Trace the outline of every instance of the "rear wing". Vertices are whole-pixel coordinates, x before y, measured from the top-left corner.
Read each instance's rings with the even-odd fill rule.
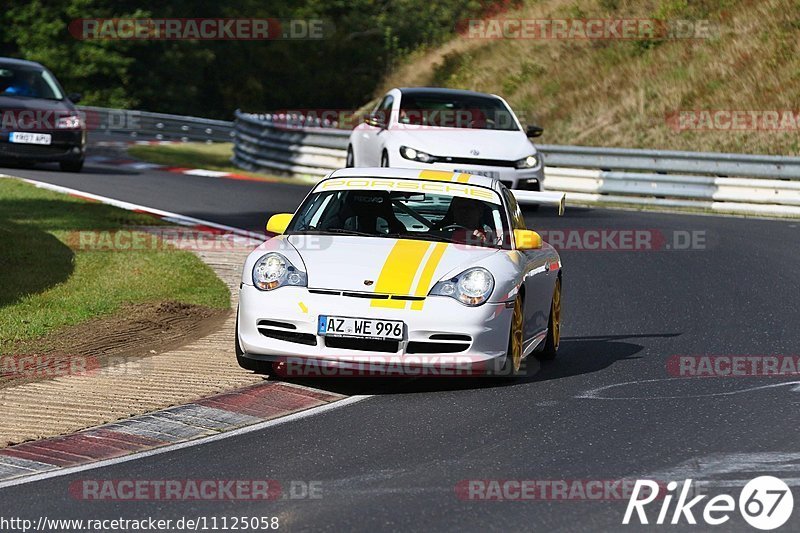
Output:
[[[547,191],[543,192],[511,189],[511,191],[520,205],[528,205],[532,204],[539,205],[548,205],[558,207],[558,214],[563,215],[565,208],[565,193],[561,192],[551,192]]]

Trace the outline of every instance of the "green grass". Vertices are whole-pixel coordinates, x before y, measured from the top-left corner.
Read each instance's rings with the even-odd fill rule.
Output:
[[[152,217],[39,189],[14,179],[0,179],[0,325],[0,352],[15,342],[37,338],[62,328],[114,313],[125,303],[173,301],[219,308],[229,308],[229,290],[207,265],[190,252],[167,249],[126,251],[92,250],[81,249],[76,238],[78,231],[109,231],[164,224]]]
[[[144,161],[167,166],[193,168],[229,172],[270,181],[281,181],[289,183],[299,183],[298,178],[282,177],[246,171],[235,166],[229,161],[233,154],[233,143],[183,143],[181,144],[149,145],[136,145],[129,148],[128,152],[131,156]]]

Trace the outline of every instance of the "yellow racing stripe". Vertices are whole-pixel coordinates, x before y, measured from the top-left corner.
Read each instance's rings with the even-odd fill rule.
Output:
[[[423,170],[418,174],[421,179],[437,181],[453,181],[455,176],[453,172],[448,171],[434,170]]]
[[[426,296],[435,272],[448,245],[447,243],[437,243],[430,255],[420,276],[414,296]],[[424,300],[412,301],[411,310],[422,310],[424,302]]]
[[[420,241],[400,239],[395,244],[386,259],[375,285],[375,292],[380,294],[403,295],[410,294],[412,284],[417,272],[421,266],[422,260],[430,247],[432,243]],[[370,302],[372,307],[405,308],[406,301],[389,299],[374,299]]]
[[[421,170],[418,177],[425,180],[438,181],[443,181],[463,183],[468,183],[471,176],[469,173],[454,173],[449,171],[433,170]]]

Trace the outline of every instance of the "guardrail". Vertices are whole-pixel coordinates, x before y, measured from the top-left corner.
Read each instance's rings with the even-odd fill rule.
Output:
[[[552,145],[537,145],[545,160],[545,189],[567,193],[567,202],[573,204],[611,203],[637,206],[690,207],[730,213],[790,216],[800,216],[800,157],[677,151],[667,151]],[[234,163],[249,170],[319,176],[344,166],[349,131],[337,129],[330,123],[308,122],[304,117],[246,113],[236,110],[234,126]]]
[[[133,140],[145,139],[213,142],[231,142],[233,137],[233,122],[187,116],[158,113],[134,110],[125,110],[88,106],[79,106],[92,133],[125,134]]]
[[[274,117],[270,114],[248,114],[237,110],[235,114],[234,131],[234,164],[248,170],[262,172],[280,172],[310,176],[322,176],[335,169],[345,167],[346,149],[350,131],[337,129],[328,124],[316,121],[310,124],[298,117]]]
[[[668,151],[549,145],[541,145],[545,161],[545,188],[567,192],[569,202],[593,203],[597,202],[684,208],[690,207],[728,213],[791,216],[800,216],[800,158],[794,157],[704,152]]]

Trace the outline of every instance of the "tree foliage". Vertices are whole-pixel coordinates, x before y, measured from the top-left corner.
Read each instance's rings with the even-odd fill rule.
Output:
[[[132,108],[230,119],[233,109],[268,110],[287,108],[354,108],[370,98],[379,80],[408,53],[421,47],[436,45],[452,34],[459,20],[496,10],[498,2],[474,0],[448,0],[437,2],[418,0],[235,0],[223,2],[204,0],[179,0],[167,2],[152,0],[30,0],[7,7],[0,17],[0,55],[39,61],[52,70],[69,92],[82,92],[85,104]],[[167,18],[236,17],[292,19],[321,19],[332,29],[323,40],[269,40],[253,41],[83,40],[73,37],[67,29],[72,20],[90,18],[142,18],[146,17]]]

